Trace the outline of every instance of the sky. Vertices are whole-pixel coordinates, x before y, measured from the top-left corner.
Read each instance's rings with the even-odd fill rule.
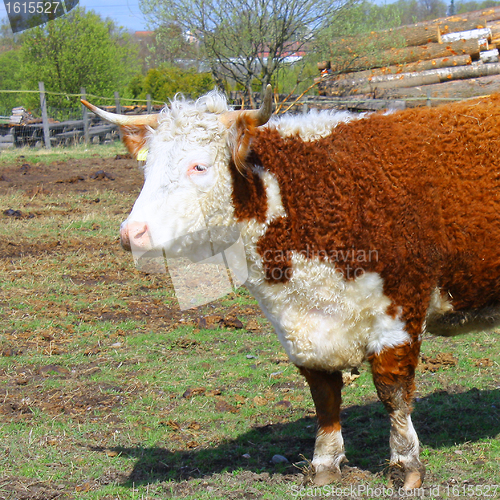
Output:
[[[134,31],[138,31],[147,29],[146,23],[139,9],[139,0],[80,0],[79,5],[89,10],[94,10],[104,18],[108,17],[114,20],[117,25],[123,26],[129,30]],[[0,19],[7,18],[6,8],[3,1],[0,1]]]
[[[139,0],[80,0],[79,5],[86,8],[88,10],[93,10],[100,14],[104,18],[109,17],[113,19],[117,24],[133,31],[138,31],[147,29],[146,22],[139,8]]]

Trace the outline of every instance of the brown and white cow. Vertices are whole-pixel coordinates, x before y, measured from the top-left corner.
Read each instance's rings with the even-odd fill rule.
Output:
[[[500,322],[500,96],[495,96],[438,107],[362,116],[346,113],[312,112],[304,116],[271,118],[271,94],[269,89],[261,111],[230,111],[223,95],[214,91],[194,102],[176,99],[158,115],[130,118],[103,112],[85,102],[97,114],[122,126],[126,145],[132,153],[148,147],[144,187],[121,231],[122,246],[148,250],[161,246],[167,257],[195,253],[196,238],[181,238],[205,227],[238,227],[244,242],[249,273],[246,284],[274,326],[285,351],[309,383],[319,422],[312,465],[316,484],[326,484],[338,478],[345,456],[340,420],[342,370],[351,370],[368,359],[379,396],[391,419],[390,449],[393,469],[404,469],[404,489],[419,488],[425,471],[419,457],[419,442],[411,420],[414,377],[423,333],[450,335],[494,327]],[[230,244],[219,231],[218,249]]]

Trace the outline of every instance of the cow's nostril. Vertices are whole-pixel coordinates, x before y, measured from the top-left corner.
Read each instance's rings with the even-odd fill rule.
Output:
[[[141,239],[147,231],[147,226],[144,226],[143,230],[134,235],[134,238],[139,239]]]
[[[149,247],[151,243],[149,233],[149,229],[147,223],[141,222],[130,222],[122,224],[120,231],[120,238],[122,247],[127,251],[131,251],[133,247],[144,249]]]
[[[146,249],[150,246],[151,242],[149,232],[149,228],[146,222],[129,222],[124,228],[126,243],[133,248],[135,247],[139,249]],[[122,236],[122,240],[124,239]]]

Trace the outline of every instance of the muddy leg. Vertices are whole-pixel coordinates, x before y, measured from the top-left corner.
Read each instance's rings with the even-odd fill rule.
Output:
[[[314,483],[319,486],[329,484],[334,481],[340,479],[340,463],[345,460],[344,446],[341,431],[340,414],[342,379],[342,373],[338,371],[330,373],[298,367],[303,376],[304,375],[309,385],[315,406],[318,420],[318,429],[316,437],[314,455],[312,463],[314,476]]]
[[[391,423],[390,444],[391,451],[390,470],[390,482],[409,490],[421,487],[426,470],[419,458],[420,449],[419,441],[411,420],[411,416],[414,387],[414,374],[418,359],[420,343],[414,342],[412,343],[383,350],[379,355],[371,355],[370,359],[374,381],[379,397],[388,411]]]

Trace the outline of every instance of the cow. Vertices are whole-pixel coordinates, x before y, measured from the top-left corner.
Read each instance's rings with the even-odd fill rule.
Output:
[[[167,257],[196,253],[197,238],[182,238],[205,227],[237,227],[243,240],[249,273],[245,284],[273,326],[287,354],[309,384],[318,422],[311,472],[315,485],[325,485],[341,478],[341,464],[346,460],[340,420],[342,373],[368,361],[379,398],[387,410],[391,422],[389,481],[410,491],[421,487],[426,470],[419,457],[420,444],[411,419],[415,372],[424,333],[447,336],[495,328],[500,322],[500,98],[496,95],[436,107],[367,114],[324,111],[295,116],[272,116],[272,90],[268,88],[259,110],[231,110],[224,95],[214,90],[193,102],[178,96],[160,114],[132,117],[110,114],[82,100],[93,112],[122,128],[124,142],[132,154],[148,149],[144,185],[127,220],[121,226],[122,247],[150,250],[160,247]],[[219,230],[213,243],[221,250],[233,243]]]

